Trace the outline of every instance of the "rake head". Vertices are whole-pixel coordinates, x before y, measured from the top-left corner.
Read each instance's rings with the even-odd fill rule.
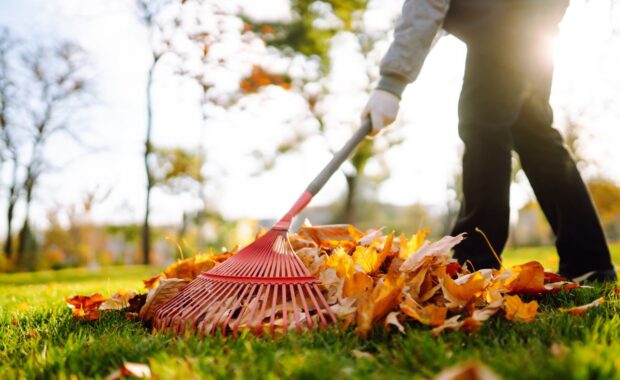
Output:
[[[322,294],[317,282],[294,252],[287,237],[287,230],[277,225],[267,233],[212,270],[203,273],[166,304],[162,305],[155,313],[152,326],[158,330],[172,331],[176,334],[182,334],[188,331],[194,331],[204,335],[214,335],[218,329],[224,335],[231,333],[235,336],[239,330],[249,330],[258,335],[280,331],[310,329],[318,325],[325,326],[336,319]]]

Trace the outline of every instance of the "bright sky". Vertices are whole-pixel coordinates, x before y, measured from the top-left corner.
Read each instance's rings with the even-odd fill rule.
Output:
[[[141,154],[145,127],[145,79],[149,63],[146,33],[136,20],[131,1],[121,0],[19,0],[0,0],[0,24],[10,27],[17,35],[35,39],[70,38],[78,41],[89,53],[95,79],[97,106],[81,113],[78,120],[85,141],[98,152],[85,154],[85,149],[67,141],[57,141],[48,151],[54,162],[65,165],[61,171],[45,176],[37,195],[32,217],[39,226],[44,226],[46,210],[79,202],[85,191],[96,188],[111,189],[111,195],[93,210],[96,221],[122,223],[139,221],[143,213],[144,177]],[[202,129],[197,89],[169,75],[160,75],[156,81],[154,140],[159,144],[193,147],[204,137],[213,172],[224,171],[210,189],[210,201],[229,217],[275,218],[285,211],[329,157],[322,138],[305,140],[300,153],[288,156],[272,172],[256,177],[249,176],[255,165],[246,153],[253,145],[288,132],[285,120],[301,110],[301,104],[277,89],[273,99],[243,113],[220,115]],[[463,70],[465,47],[453,37],[443,37],[428,58],[419,80],[407,89],[402,102],[399,126],[407,141],[386,154],[392,176],[378,189],[381,201],[405,205],[417,202],[440,206],[447,200],[446,186],[459,168],[456,107]],[[601,163],[599,171],[620,182],[620,151],[617,146],[620,135],[620,73],[617,69],[620,63],[620,16],[618,10],[610,11],[609,2],[575,0],[561,25],[562,33],[555,50],[556,72],[552,99],[559,128],[566,112],[579,113],[589,135],[585,137],[587,154]],[[192,210],[201,203],[188,196],[172,196],[156,190],[153,200],[153,219],[155,223],[179,223],[183,210]],[[355,95],[332,105],[342,110],[333,120],[354,121],[366,99]],[[338,85],[361,83],[354,70],[347,70],[356,60],[337,63],[338,80],[332,85],[345,96],[348,90]],[[345,185],[343,175],[336,175],[312,204],[326,204],[341,195]],[[532,195],[526,183],[513,187],[513,206],[518,207]],[[263,1],[252,12],[280,12],[282,1],[272,0],[272,8]],[[334,132],[333,141],[343,142],[350,132],[349,126]],[[344,56],[356,54],[343,41],[338,53]],[[385,0],[390,12],[400,8],[400,0]],[[260,2],[247,1],[249,8]]]

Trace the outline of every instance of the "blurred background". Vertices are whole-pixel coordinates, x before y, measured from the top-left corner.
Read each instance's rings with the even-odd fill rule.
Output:
[[[391,40],[403,0],[224,0],[54,0],[0,0],[0,271],[51,269],[78,266],[96,267],[140,263],[163,265],[179,257],[249,242],[261,225],[268,226],[284,213],[308,183],[359,124],[359,114],[378,79],[378,65]],[[418,80],[405,91],[398,121],[379,138],[367,140],[301,216],[313,224],[352,223],[362,229],[384,227],[408,234],[429,227],[434,238],[448,233],[459,207],[461,144],[457,134],[457,107],[466,47],[452,36],[443,36],[431,52]],[[613,0],[573,0],[562,24],[560,37],[547,47],[556,67],[552,98],[556,127],[561,130],[588,184],[610,241],[620,241],[620,70],[620,11]],[[515,156],[511,194],[511,232],[510,247],[552,245],[554,239]]]

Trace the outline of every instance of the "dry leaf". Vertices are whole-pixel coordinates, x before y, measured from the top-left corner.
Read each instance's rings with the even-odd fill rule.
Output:
[[[451,308],[454,307],[462,307],[473,301],[482,295],[485,288],[490,283],[492,272],[489,270],[481,270],[461,277],[456,280],[452,280],[452,278],[446,274],[443,275],[441,279],[441,286],[444,296],[449,302],[447,306]]]
[[[400,247],[399,254],[399,258],[403,260],[407,260],[411,255],[423,246],[424,242],[430,231],[429,229],[425,229],[417,232],[416,234],[412,235],[410,239],[408,239],[403,235],[399,236]]]
[[[147,296],[146,302],[140,311],[139,316],[140,319],[145,322],[149,322],[153,318],[155,310],[161,305],[171,299],[190,282],[189,280],[177,279],[171,279],[161,280],[157,288],[150,290]]]
[[[425,243],[415,252],[408,257],[403,263],[400,268],[401,271],[406,272],[412,272],[418,269],[424,262],[424,258],[429,257],[442,257],[448,260],[451,256],[451,249],[462,241],[465,237],[465,232],[455,237],[450,236],[446,236],[434,243]]]
[[[550,347],[550,353],[555,357],[560,357],[564,356],[568,352],[568,348],[565,345],[557,343],[553,343]]]
[[[107,376],[104,380],[119,380],[129,376],[139,378],[152,378],[150,367],[148,365],[139,363],[124,362],[120,369],[114,371]]]
[[[605,300],[604,297],[601,297],[590,303],[583,305],[570,308],[560,308],[561,313],[562,312],[566,312],[570,313],[574,315],[581,315],[585,314],[588,310],[592,308],[600,305],[604,303]]]
[[[520,322],[524,322],[528,323],[534,320],[534,319],[538,313],[538,302],[534,300],[528,303],[522,302],[519,296],[516,295],[512,296],[508,295],[504,297],[504,301],[505,315],[506,319]]]
[[[509,292],[531,294],[542,293],[546,291],[544,286],[545,280],[545,272],[543,267],[539,262],[534,261],[513,267],[509,270],[513,275],[504,283]]]
[[[433,380],[500,380],[500,377],[484,365],[476,362],[469,362],[471,363],[460,364],[446,369],[437,375]]]
[[[98,293],[96,293],[89,296],[77,295],[69,298],[65,298],[66,303],[73,309],[72,314],[74,319],[82,319],[90,321],[100,318],[99,306],[105,301],[105,297]]]
[[[442,325],[445,321],[448,309],[446,307],[438,306],[431,304],[423,307],[416,303],[412,298],[408,296],[403,303],[399,305],[402,312],[420,322],[427,325],[436,327]]]
[[[116,293],[106,300],[99,306],[99,310],[120,310],[129,307],[129,300],[138,294],[134,290],[125,291],[121,290]]]
[[[375,357],[371,354],[370,353],[354,349],[352,352],[353,355],[356,359],[375,360]]]
[[[398,317],[401,313],[397,311],[393,311],[395,312],[390,312],[386,317],[385,319],[384,326],[386,328],[390,325],[395,326],[401,333],[405,333],[405,330],[403,325],[399,322]]]

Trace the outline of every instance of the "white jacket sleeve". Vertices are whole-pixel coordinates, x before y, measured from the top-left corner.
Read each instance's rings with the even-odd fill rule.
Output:
[[[400,97],[406,85],[414,81],[420,73],[423,63],[442,25],[450,4],[450,0],[405,0],[400,17],[395,27],[394,40],[382,60],[380,67],[381,78],[377,88],[390,92]]]

